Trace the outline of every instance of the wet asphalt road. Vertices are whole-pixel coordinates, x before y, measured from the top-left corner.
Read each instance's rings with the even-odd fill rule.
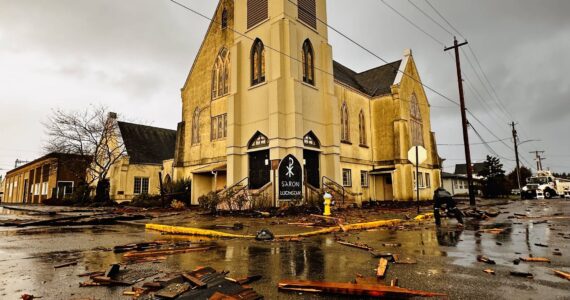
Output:
[[[398,253],[402,257],[417,260],[417,265],[390,265],[384,283],[397,278],[401,287],[447,293],[451,299],[570,299],[570,281],[554,276],[548,268],[570,272],[570,200],[528,200],[494,206],[503,212],[499,217],[484,221],[469,220],[464,229],[458,229],[454,220],[447,220],[439,230],[430,222],[403,228],[383,229],[337,234],[344,240],[368,244],[380,252]],[[110,263],[122,262],[121,255],[102,250],[116,245],[153,240],[198,241],[202,239],[188,237],[164,235],[148,231],[138,226],[117,225],[67,228],[28,228],[24,229],[0,228],[0,299],[17,299],[24,293],[41,296],[45,299],[130,299],[122,295],[124,287],[109,288],[105,287],[78,288],[80,273],[104,270]],[[348,299],[340,297],[278,292],[276,286],[279,279],[299,279],[350,282],[359,274],[368,277],[374,276],[378,261],[365,251],[336,244],[333,234],[304,239],[300,242],[258,242],[246,240],[216,240],[206,241],[219,247],[206,253],[190,253],[170,256],[162,263],[146,263],[127,266],[132,275],[141,277],[161,271],[188,271],[200,266],[210,266],[220,271],[227,270],[234,276],[258,274],[264,278],[253,284],[253,288],[267,299]],[[286,225],[269,225],[268,219],[241,220],[252,231],[267,226],[278,233],[294,230]],[[529,256],[550,258],[552,263],[522,263],[517,266],[512,263],[515,258]],[[558,216],[540,224],[541,219],[511,219],[514,213],[536,216]],[[533,272],[535,279],[511,277],[509,271]],[[479,253],[495,260],[498,265],[486,265],[475,260]],[[54,270],[54,265],[77,259],[78,265]],[[173,224],[184,224],[193,222],[175,217],[162,221]],[[491,228],[504,228],[504,232],[499,234],[481,233],[477,231]],[[400,243],[401,247],[384,247],[382,243]],[[490,275],[483,272],[487,268],[495,269],[497,275]],[[554,249],[560,249],[562,256],[553,255]],[[548,247],[535,246],[545,243]]]

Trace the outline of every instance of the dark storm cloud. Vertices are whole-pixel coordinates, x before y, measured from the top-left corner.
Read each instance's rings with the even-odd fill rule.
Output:
[[[132,119],[147,120],[158,126],[174,128],[181,116],[180,88],[185,80],[208,25],[204,20],[164,0],[0,0],[0,103],[0,127],[10,129],[0,131],[0,141],[10,140],[14,147],[0,146],[0,168],[5,168],[16,158],[32,158],[39,150],[43,136],[42,122],[54,107],[80,108],[91,103],[102,103]],[[490,0],[430,0],[469,41],[489,79],[493,84],[508,115],[503,112],[482,85],[464,57],[463,66],[467,77],[466,94],[469,109],[501,139],[511,136],[507,123],[513,119],[519,123],[523,139],[538,138],[542,143],[527,143],[521,147],[528,162],[533,163],[527,151],[538,149],[559,155],[546,160],[554,169],[570,171],[570,163],[565,155],[570,147],[570,139],[561,138],[570,123],[569,104],[570,34],[570,1],[560,0],[537,1],[529,0],[494,1]],[[443,51],[443,45],[451,45],[452,37],[424,16],[407,1],[384,0],[440,40],[435,42],[402,19],[378,0],[340,1],[328,1],[329,23],[342,31],[388,61],[400,60],[404,48],[412,48],[423,82],[453,99],[458,99],[453,57]],[[459,108],[428,90],[432,111],[432,125],[439,143],[461,143]],[[330,31],[329,37],[335,59],[357,70],[365,70],[384,63]],[[439,150],[441,155],[450,159],[447,168],[463,157],[462,147],[442,146]],[[208,15],[212,14],[218,1],[185,0],[184,3]],[[497,139],[472,118],[473,126],[489,141]],[[424,0],[411,0],[444,25]],[[501,156],[512,157],[511,151],[499,142],[492,145]],[[479,160],[489,152],[484,146],[475,146],[473,156]],[[465,52],[476,67],[476,62],[466,47]],[[474,144],[480,141],[472,132],[471,139]],[[513,162],[505,161],[507,167],[513,167]],[[474,94],[468,84],[476,88]]]

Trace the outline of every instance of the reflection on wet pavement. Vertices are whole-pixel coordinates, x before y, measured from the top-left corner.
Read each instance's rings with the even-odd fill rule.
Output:
[[[146,232],[135,226],[92,226],[81,228],[34,228],[23,230],[4,230],[0,232],[0,299],[15,299],[23,292],[42,296],[46,299],[64,299],[94,296],[101,299],[121,299],[123,288],[99,288],[79,289],[77,274],[103,270],[110,264],[122,261],[122,255],[105,250],[121,244],[158,240],[204,242],[216,244],[216,248],[207,252],[170,255],[163,263],[148,263],[128,265],[127,269],[136,270],[138,275],[194,269],[199,266],[210,266],[218,270],[228,270],[232,276],[263,275],[263,279],[253,284],[256,291],[269,299],[344,299],[336,297],[291,293],[278,293],[276,286],[280,279],[319,280],[350,282],[359,274],[368,277],[374,276],[377,261],[366,251],[341,245],[336,242],[337,238],[369,245],[379,252],[397,253],[403,257],[416,260],[418,264],[390,264],[385,282],[398,278],[402,287],[449,293],[451,299],[529,299],[564,299],[570,286],[568,282],[552,275],[546,267],[569,270],[569,249],[565,233],[569,233],[570,219],[550,220],[546,223],[533,224],[534,219],[507,219],[512,213],[522,211],[532,216],[552,215],[554,211],[570,215],[568,202],[556,201],[556,209],[530,203],[513,203],[508,205],[509,213],[487,221],[468,221],[463,229],[458,228],[454,220],[444,221],[443,226],[437,229],[431,222],[395,228],[363,231],[313,237],[296,242],[260,242],[249,240],[225,239],[220,240],[160,234],[156,232]],[[243,232],[250,233],[268,226],[267,220],[248,220],[228,219],[223,223],[232,224],[241,220],[246,226]],[[519,256],[535,256],[552,258],[550,265],[523,263],[515,266],[512,261]],[[485,274],[481,271],[489,266],[476,261],[477,255],[484,255],[496,261],[498,265],[492,266],[498,275]],[[534,280],[510,277],[507,273],[513,270],[535,274]],[[79,266],[57,269],[52,266],[72,260],[79,260]],[[272,232],[289,232],[290,225],[272,225]],[[552,256],[554,248],[560,249],[564,256]],[[196,225],[195,220],[181,220],[180,223]],[[540,247],[535,244],[545,244],[549,247]]]

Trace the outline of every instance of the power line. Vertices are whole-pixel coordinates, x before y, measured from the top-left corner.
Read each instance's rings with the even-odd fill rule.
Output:
[[[470,145],[482,145],[486,143],[497,143],[503,141],[510,140],[510,138],[503,138],[505,139],[491,141],[483,143],[470,143]],[[439,146],[462,146],[465,144],[461,143],[458,143],[454,144],[436,144]]]
[[[409,23],[413,26],[418,30],[422,32],[436,42],[445,47],[445,44],[439,40],[422,28],[413,22],[408,18],[401,13],[396,9],[387,3],[383,0],[378,0],[393,11]]]
[[[428,0],[425,0],[425,1],[440,17],[441,18],[462,38],[465,40],[467,39],[450,23]]]
[[[412,2],[412,0],[408,0],[408,2],[418,10],[425,16],[438,26],[445,31],[451,36],[453,36],[453,33],[446,28],[438,22],[432,17],[428,14],[422,9],[419,6]]]
[[[389,62],[387,61],[353,40],[344,34],[320,19],[313,14],[307,11],[304,8],[298,7],[303,10],[307,13],[309,13],[319,21],[337,33],[344,37],[372,55],[384,62],[384,63],[389,64]],[[429,90],[440,96],[444,99],[459,106],[457,102],[448,97],[427,85],[421,82],[410,75],[403,71],[398,68],[393,67],[396,71],[403,74],[424,87]],[[169,1],[205,19],[216,24],[221,25],[221,22],[219,22],[194,9],[174,0]],[[303,64],[302,60],[301,60],[279,50],[270,46],[264,44],[264,47],[288,58]],[[238,35],[255,42],[255,39],[229,26],[225,27]],[[315,69],[334,78],[334,74],[320,68],[314,66]],[[290,0],[288,1],[292,3],[297,6],[298,5]],[[402,101],[407,102],[411,102],[406,100],[400,99]]]

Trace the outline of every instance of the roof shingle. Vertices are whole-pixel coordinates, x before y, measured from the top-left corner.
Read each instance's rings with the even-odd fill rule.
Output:
[[[125,147],[130,158],[130,163],[135,164],[162,164],[163,161],[174,158],[174,154],[176,141],[176,130],[166,129],[124,122],[118,122],[118,126],[121,133]]]
[[[341,64],[333,60],[333,67],[335,80],[339,81],[371,97],[376,97],[390,93],[392,85],[398,73],[402,60],[399,60],[388,64],[371,69],[361,73],[357,73]]]

